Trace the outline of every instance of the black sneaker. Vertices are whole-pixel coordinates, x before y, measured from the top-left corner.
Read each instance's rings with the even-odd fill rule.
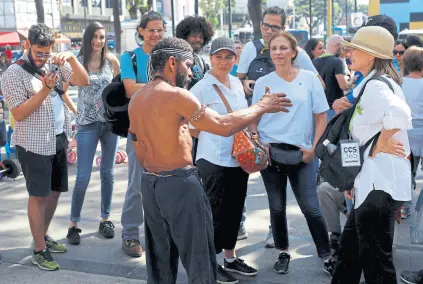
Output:
[[[324,262],[324,271],[329,274],[330,278],[332,279],[333,276],[335,271],[335,261],[332,259],[330,259]]]
[[[423,270],[419,270],[421,271],[405,271],[401,272],[401,278],[402,282],[409,284],[423,284]]]
[[[238,283],[238,279],[237,279],[233,276],[223,267],[219,265],[217,267],[217,277],[216,282],[219,283],[230,283],[230,284],[234,283]]]
[[[75,245],[79,245],[80,243],[80,235],[79,235],[82,231],[82,230],[74,226],[68,229],[68,233],[66,237],[67,237],[69,245],[70,244]]]
[[[236,260],[231,263],[227,262],[225,258],[224,261],[224,266],[227,271],[237,273],[246,276],[253,276],[257,275],[258,271],[254,268],[246,264],[243,259],[237,258],[236,259]]]
[[[283,252],[279,254],[278,260],[275,264],[274,267],[274,271],[279,274],[287,274],[289,271],[289,265],[291,258],[290,254]]]
[[[115,234],[114,228],[115,228],[114,224],[110,221],[101,221],[99,227],[99,231],[103,236],[105,238],[112,238],[116,235]]]

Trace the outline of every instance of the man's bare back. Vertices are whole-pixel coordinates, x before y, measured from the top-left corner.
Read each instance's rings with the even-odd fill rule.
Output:
[[[132,133],[136,134],[138,142],[135,145],[137,152],[138,158],[148,171],[157,173],[163,171],[167,171],[192,165],[192,139],[190,134],[187,120],[179,114],[174,111],[177,94],[181,89],[172,86],[160,80],[156,80],[148,84],[131,99],[129,112],[131,124],[130,129]],[[138,152],[144,153],[143,157],[139,157]]]

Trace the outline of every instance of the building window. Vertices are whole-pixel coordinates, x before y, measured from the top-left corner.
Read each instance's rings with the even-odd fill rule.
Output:
[[[14,7],[14,1],[12,0],[0,0],[0,28],[15,28],[16,26],[15,14]]]
[[[101,8],[101,0],[92,0],[92,7],[97,8]]]
[[[80,6],[83,7],[88,7],[87,4],[88,1],[86,0],[80,0]]]

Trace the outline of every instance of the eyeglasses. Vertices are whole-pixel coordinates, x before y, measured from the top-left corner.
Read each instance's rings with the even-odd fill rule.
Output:
[[[151,33],[155,33],[154,32],[160,33],[159,34],[164,32],[166,30],[162,28],[157,28],[159,29],[147,29],[145,30]]]
[[[404,55],[405,51],[403,50],[393,50],[393,54],[395,55],[399,54],[400,55]]]
[[[267,31],[268,30],[271,28],[273,32],[279,32],[283,27],[276,25],[272,25],[262,22],[262,25],[263,29]]]
[[[51,57],[51,53],[46,53],[38,52],[34,51],[35,56],[38,58],[49,59]]]

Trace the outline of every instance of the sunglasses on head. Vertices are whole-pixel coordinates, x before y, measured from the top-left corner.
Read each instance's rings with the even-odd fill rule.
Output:
[[[406,52],[404,50],[398,51],[400,50],[393,50],[393,54],[395,55],[400,54],[398,55],[402,55]]]

